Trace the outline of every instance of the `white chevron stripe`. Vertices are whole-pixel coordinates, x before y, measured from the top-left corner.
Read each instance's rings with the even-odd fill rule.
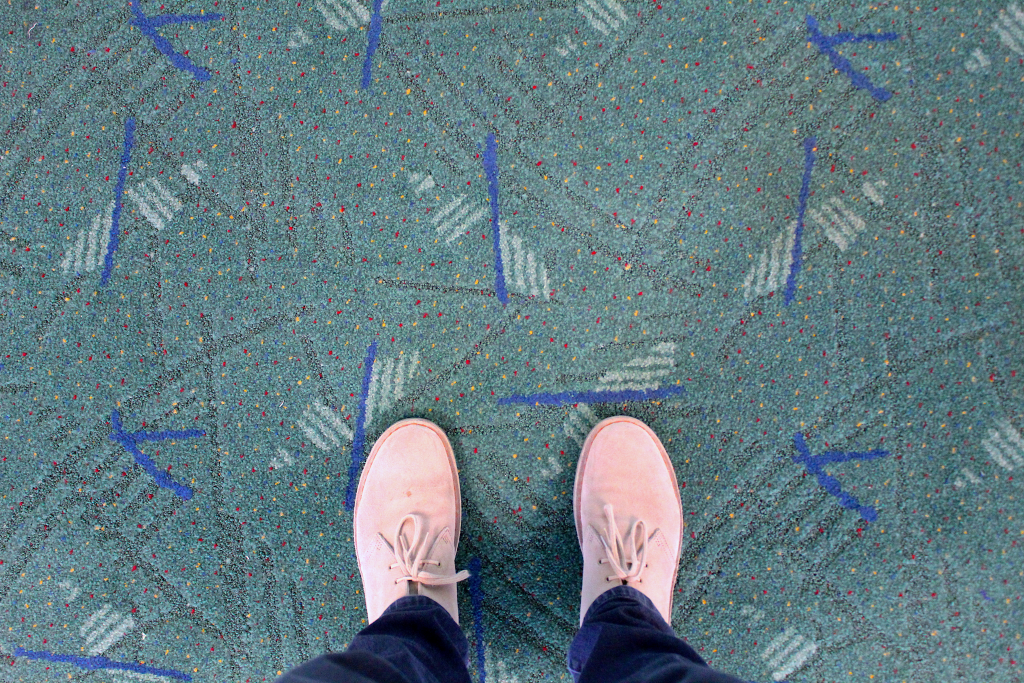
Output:
[[[404,394],[403,390],[404,386],[404,366],[406,362],[406,356],[402,354],[395,359],[394,381],[391,394],[389,397],[389,403],[392,404],[400,399]]]
[[[61,269],[65,273],[73,269],[75,273],[91,272],[104,263],[106,252],[110,239],[110,231],[112,223],[113,200],[108,206],[108,212],[94,217],[88,229],[84,228],[80,229],[74,245],[66,254],[61,264]]]
[[[1008,461],[992,439],[987,439],[982,441],[982,445],[997,464],[1009,471],[1013,471],[1013,465]],[[994,433],[990,429],[990,434]]]
[[[527,270],[530,280],[530,293],[535,296],[539,294],[537,281],[536,266],[534,254],[532,251],[527,251]]]
[[[840,199],[837,198],[832,201],[838,212],[842,213],[844,218],[839,220],[839,222],[846,233],[852,237],[862,232],[866,229],[866,224],[864,220],[845,206]]]
[[[337,432],[346,438],[350,439],[354,436],[351,428],[335,413],[329,408],[319,402],[314,402],[313,406],[325,419],[331,423]]]
[[[597,417],[589,406],[581,403],[577,405],[576,409],[570,409],[566,420],[563,424],[563,429],[568,436],[579,445],[582,445],[591,428],[599,421]]]
[[[453,226],[455,222],[460,220],[471,211],[471,206],[467,203],[459,208],[457,212],[453,214],[449,220],[439,224],[436,229],[436,232],[441,235],[448,233],[447,241],[451,241],[453,237],[458,235],[457,228]]]
[[[554,456],[549,456],[548,460],[550,467],[542,469],[539,473],[543,476],[548,477],[556,476],[562,472],[562,467]]]
[[[132,617],[128,616],[113,630],[101,641],[91,648],[88,652],[91,656],[96,656],[101,654],[118,641],[132,628],[134,627],[135,623]]]
[[[428,189],[433,188],[436,184],[431,175],[418,172],[412,172],[409,177],[409,184],[417,186],[412,190],[417,193],[421,193]]]
[[[171,220],[176,212],[183,207],[182,203],[168,191],[164,185],[156,178],[150,178],[149,180],[139,184],[136,188],[126,190],[125,193],[134,200],[140,213],[144,215],[149,222],[155,226],[157,230],[162,230],[165,224],[164,220]]]
[[[808,210],[809,215],[822,227],[828,238],[833,241],[843,252],[858,234],[866,229],[866,223],[862,218],[847,208],[839,198],[834,198],[830,204],[826,202],[819,211],[815,210]],[[868,191],[869,185],[865,183],[865,190]],[[874,188],[870,186],[870,191],[874,193]]]
[[[751,267],[744,282],[744,291],[747,292],[747,299],[752,298],[756,290],[760,285],[763,280],[764,273],[766,268],[766,253],[762,251],[761,257],[756,268]]]
[[[318,422],[314,423],[317,428],[337,446],[341,446],[341,442],[325,422]],[[313,417],[311,413],[309,417]]]
[[[329,8],[319,0],[315,0],[314,5],[321,13],[324,17],[326,22],[334,28],[343,31],[356,24],[355,18],[345,12],[340,16],[336,11]]]
[[[466,195],[462,194],[453,199],[438,212],[434,216],[432,221],[436,226],[451,210],[460,205],[462,201],[466,198]]]
[[[644,391],[650,389],[656,389],[660,387],[660,382],[634,382],[632,383],[626,383],[610,384],[601,388],[607,391],[616,391],[631,390]]]
[[[149,222],[155,226],[157,230],[162,230],[164,223],[163,219],[149,203],[134,189],[126,189],[125,194],[134,200],[137,206],[139,211]]]
[[[525,289],[524,264],[524,260],[522,240],[518,236],[512,235],[511,240],[515,283],[521,289]]]
[[[301,28],[296,28],[288,42],[288,48],[295,48],[311,44],[313,42]]]
[[[380,378],[380,385],[377,392],[377,403],[382,411],[389,406],[387,389],[388,385],[394,383],[394,378],[395,358],[388,358],[383,365]]]
[[[1024,458],[1004,439],[1002,434],[996,433],[992,436],[992,443],[998,448],[1010,459],[1019,465],[1024,465]]]
[[[577,10],[581,12],[595,28],[605,35],[609,33],[603,22],[598,19],[582,4],[579,5],[577,5]]]
[[[610,29],[618,29],[620,24],[628,22],[629,17],[618,0],[604,0],[604,6],[593,0],[582,0],[575,8],[584,15],[590,24],[603,34],[607,35]],[[568,50],[558,47],[557,51],[564,56],[568,54]],[[569,49],[576,49],[570,42]]]
[[[795,636],[795,630],[791,628],[787,628],[780,634],[773,639],[762,653],[762,659],[767,659],[773,655],[776,651]]]
[[[100,247],[95,263],[97,267],[104,264],[111,237],[111,232],[113,224],[113,215],[114,201],[111,201],[108,206],[108,210],[103,215],[100,225],[101,234]]]
[[[87,270],[93,270],[93,264],[96,259],[98,246],[99,220],[99,215],[94,220],[88,235],[88,246],[85,258],[85,263]]]
[[[625,371],[612,371],[606,372],[598,381],[605,382],[635,380],[652,380],[657,377],[662,377],[671,373],[671,369],[658,369],[660,370],[644,371],[635,370]]]
[[[626,367],[647,367],[653,365],[666,365],[675,366],[674,358],[662,356],[648,356],[646,357],[636,358],[630,361],[625,364]]]
[[[80,627],[80,635],[86,636],[86,634],[96,621],[101,618],[109,611],[111,606],[109,604],[105,604],[101,609],[91,615],[87,621]]]
[[[997,21],[992,26],[999,34],[1008,48],[1019,54],[1024,54],[1024,28],[1024,13],[1019,8],[1016,3],[1012,3],[1006,10],[1000,10]]]
[[[296,424],[311,442],[319,449],[326,451],[338,448],[342,445],[342,439],[350,439],[354,436],[351,428],[331,409],[319,401],[313,401],[303,413],[302,417],[296,420]],[[279,454],[287,455],[283,450],[279,449]]]
[[[59,587],[67,589],[71,589],[71,593],[65,600],[66,603],[69,604],[75,600],[80,591],[77,586],[72,586],[71,582],[65,581],[61,581],[58,585]]]
[[[352,11],[359,16],[360,20],[365,24],[370,22],[371,17],[371,13],[362,5],[355,0],[346,0],[347,4],[351,7]],[[335,5],[340,5],[337,0],[333,0]]]
[[[779,277],[784,269],[784,265],[788,265],[788,263],[784,264],[785,256],[785,246],[786,248],[785,233],[779,235],[773,243],[770,256],[769,271],[767,282],[772,284],[781,282]]]
[[[84,228],[79,233],[78,238],[76,242],[73,263],[75,272],[83,272],[83,250],[88,234]]]
[[[86,638],[86,645],[90,644],[122,617],[119,613],[113,612],[108,616],[112,606],[108,603],[99,610],[92,614],[88,620],[79,628],[80,634]],[[126,632],[134,626],[134,621],[129,615],[115,628],[108,633],[95,645],[89,650],[89,654],[93,656],[100,654],[123,637]],[[96,625],[100,620],[104,620],[97,627]]]
[[[812,642],[804,646],[800,651],[795,653],[783,666],[774,672],[772,676],[774,681],[782,681],[794,672],[802,667],[805,663],[818,649],[816,644]]]
[[[396,357],[385,360],[376,359],[371,374],[371,380],[366,403],[364,424],[369,425],[375,412],[379,412],[387,409],[402,399],[405,394],[406,382],[417,375],[419,360],[419,350],[410,355],[403,353]]]
[[[278,447],[276,456],[271,459],[270,465],[276,469],[278,469],[284,466],[294,464],[295,460],[293,456],[283,449],[283,448]]]
[[[447,242],[451,242],[456,238],[464,235],[471,225],[473,223],[488,213],[488,207],[480,207],[464,220],[462,224],[456,227],[447,238]]]
[[[967,72],[973,73],[990,65],[990,61],[980,48],[977,48],[971,52],[971,56],[966,62],[964,67]]]
[[[590,7],[600,18],[604,22],[610,25],[613,29],[617,29],[620,23],[616,20],[608,13],[594,2],[594,0],[584,0],[584,3]]]
[[[584,421],[577,411],[570,410],[568,416],[569,421],[583,430],[586,430],[590,427]]]
[[[535,296],[543,295],[545,299],[550,299],[551,293],[547,270],[543,263],[539,263],[535,253],[527,248],[521,238],[510,231],[502,221],[499,230],[499,248],[503,256],[506,285],[512,289]]]
[[[586,433],[582,431],[578,431],[570,424],[566,423],[563,426],[567,436],[575,442],[578,446],[582,446],[585,440]]]
[[[164,203],[157,202],[159,208],[163,212],[167,219],[172,219],[175,213],[183,208],[183,204],[163,185],[158,178],[154,177],[149,179],[149,181],[161,196]]]
[[[768,666],[773,669],[779,667],[785,657],[801,646],[804,640],[802,636],[796,635],[784,648],[776,653],[768,662]],[[774,679],[776,674],[772,674]],[[781,676],[780,678],[776,680],[781,680]]]
[[[807,211],[823,229],[827,237],[838,246],[841,251],[845,251],[849,244],[845,236],[839,231],[823,216],[818,212],[814,210]]]
[[[300,428],[300,429],[315,446],[325,451],[330,450],[330,446],[321,438],[319,433],[300,418],[295,421]],[[334,443],[337,443],[336,438]]]
[[[874,183],[870,182],[865,182],[863,186],[863,191],[868,198],[875,204],[880,206],[884,205],[884,200],[878,192],[875,186],[886,187],[888,183],[883,179]]]
[[[577,51],[577,48],[568,35],[564,35],[560,38],[565,38],[566,46],[565,48],[561,47],[555,47],[556,51],[563,57],[568,55],[570,51]]]
[[[1003,418],[998,422],[998,426],[1003,432],[1006,438],[1017,446],[1023,454],[1024,452],[1024,440],[1017,431],[1007,419]]]
[[[620,17],[623,22],[628,21],[628,16],[625,12],[621,4],[616,0],[605,0],[605,4]]]
[[[192,166],[185,164],[181,167],[181,174],[191,183],[199,186],[201,179],[196,169],[201,170],[205,169],[206,165],[204,161],[200,159],[195,162]]]
[[[321,13],[328,24],[339,31],[343,31],[351,27],[357,27],[358,23],[355,18],[342,8],[337,7],[329,8],[319,0],[315,0],[314,5]]]

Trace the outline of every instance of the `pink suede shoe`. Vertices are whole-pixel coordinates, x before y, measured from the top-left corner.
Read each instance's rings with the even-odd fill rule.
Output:
[[[590,432],[583,446],[577,468],[574,489],[574,512],[577,534],[584,560],[580,617],[581,625],[588,608],[600,594],[616,586],[629,585],[650,598],[667,623],[671,624],[671,607],[681,550],[683,527],[681,499],[673,467],[662,442],[646,424],[628,416],[616,416],[600,421]]]
[[[458,473],[452,448],[444,432],[435,423],[414,418],[399,421],[386,430],[375,443],[362,471],[354,505],[354,543],[366,601],[368,622],[373,622],[399,597],[418,594],[432,598],[446,608],[454,620],[458,622],[456,583],[469,577],[469,571],[456,572],[454,564],[461,524],[461,503]]]

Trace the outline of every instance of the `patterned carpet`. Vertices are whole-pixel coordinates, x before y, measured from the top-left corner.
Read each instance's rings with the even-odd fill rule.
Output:
[[[623,412],[646,420],[663,439],[677,468],[687,523],[672,624],[713,666],[753,681],[1023,681],[1024,570],[1022,339],[1024,9],[1015,1],[929,5],[882,2],[554,0],[518,3],[333,0],[308,2],[12,0],[0,10],[3,129],[0,147],[0,399],[3,404],[0,680],[260,682],[348,642],[364,625],[365,608],[351,542],[351,493],[369,445],[396,418],[425,416],[448,430],[460,467],[465,510],[458,565],[474,571],[459,591],[474,680],[507,683],[567,679],[564,656],[577,623],[581,565],[571,515],[571,483],[582,437],[598,419]]]

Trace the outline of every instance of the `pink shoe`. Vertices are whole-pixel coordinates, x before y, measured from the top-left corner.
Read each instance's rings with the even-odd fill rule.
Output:
[[[399,421],[386,430],[375,443],[362,471],[354,505],[354,543],[366,601],[368,622],[373,622],[399,597],[418,594],[432,598],[446,608],[454,620],[458,622],[456,583],[469,577],[469,571],[456,572],[454,564],[461,524],[461,502],[459,480],[453,450],[444,432],[435,424],[426,420],[414,418]]]
[[[629,585],[650,598],[667,623],[671,624],[671,607],[681,550],[683,527],[681,499],[673,467],[664,447],[653,431],[641,421],[627,416],[616,416],[600,421],[590,432],[583,446],[577,468],[574,489],[574,512],[577,534],[584,560],[580,618],[581,625],[589,607],[600,594],[616,586]]]

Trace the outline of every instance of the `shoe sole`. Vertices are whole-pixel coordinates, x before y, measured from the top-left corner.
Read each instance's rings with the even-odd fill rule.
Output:
[[[451,469],[453,480],[456,505],[455,526],[453,544],[457,553],[459,539],[461,534],[461,492],[458,472],[452,447],[444,431],[436,424],[427,420],[419,418],[408,418],[399,421],[390,426],[375,442],[364,464],[358,486],[353,509],[353,539],[359,571],[362,575],[362,570],[357,540],[358,536],[356,532],[356,511],[359,507],[366,477],[381,446],[387,438],[400,428],[412,425],[416,425],[428,428],[440,437],[445,449]]]
[[[685,525],[678,483],[672,463],[663,444],[659,438],[647,424],[635,418],[620,415],[607,418],[596,424],[588,435],[583,445],[577,467],[574,484],[573,502],[574,518],[579,546],[582,552],[583,547],[581,514],[579,506],[582,482],[589,450],[594,440],[602,429],[614,423],[624,422],[632,424],[641,428],[649,435],[657,445],[671,479],[679,511],[680,523],[680,531],[675,570],[672,583],[674,589],[678,575]],[[670,602],[670,611],[672,606]]]

